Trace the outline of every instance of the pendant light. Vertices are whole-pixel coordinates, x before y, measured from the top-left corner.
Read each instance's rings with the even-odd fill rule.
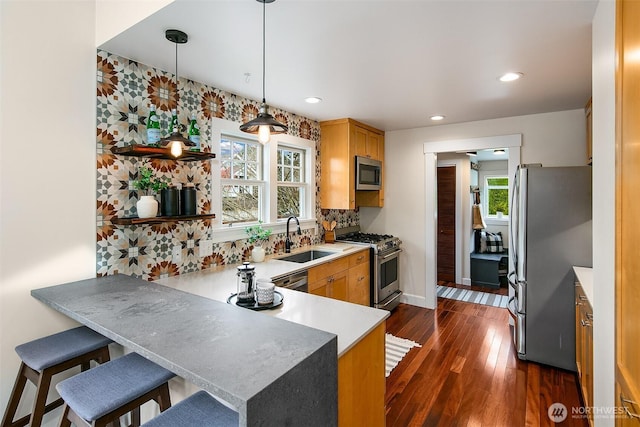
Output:
[[[195,144],[182,136],[179,127],[179,121],[177,121],[168,137],[164,138],[160,141],[160,145],[166,147],[170,147],[170,152],[174,157],[178,157],[182,155],[183,150],[190,146],[195,146]],[[178,44],[185,44],[188,40],[187,34],[179,30],[173,29],[168,29],[165,33],[165,38],[175,44],[175,65],[176,87],[177,96],[179,104],[179,97],[178,58]],[[176,110],[178,110],[177,105],[176,106]]]
[[[288,127],[278,121],[268,113],[268,105],[266,104],[265,91],[265,26],[266,4],[274,2],[276,0],[256,0],[263,4],[263,59],[262,82],[262,103],[260,107],[258,116],[254,119],[240,126],[240,130],[247,133],[258,134],[258,140],[263,144],[269,141],[271,134],[287,133]]]

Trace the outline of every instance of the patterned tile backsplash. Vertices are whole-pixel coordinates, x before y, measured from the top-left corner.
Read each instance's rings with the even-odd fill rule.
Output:
[[[172,108],[178,108],[180,123],[187,123],[190,114],[195,111],[202,135],[202,150],[209,151],[210,119],[216,117],[241,123],[256,117],[260,102],[240,97],[204,84],[181,78],[176,91],[175,75],[103,51],[97,50],[97,114],[96,133],[97,167],[96,221],[97,229],[97,276],[121,273],[149,280],[197,271],[216,265],[236,264],[249,259],[252,246],[246,239],[214,243],[212,256],[198,257],[200,239],[209,239],[215,233],[209,220],[185,221],[150,225],[118,226],[111,223],[111,218],[136,215],[135,206],[140,193],[131,186],[140,165],[146,164],[152,167],[157,175],[170,177],[175,183],[194,183],[197,191],[198,213],[209,213],[211,209],[211,175],[220,171],[211,169],[211,162],[180,162],[113,155],[111,149],[143,141],[146,137],[146,123],[151,103],[155,104],[162,128],[167,130]],[[314,141],[317,153],[316,170],[317,185],[320,186],[320,128],[318,122],[271,107],[271,112],[280,121],[289,125],[289,134]],[[339,227],[359,224],[358,211],[320,210],[318,186],[316,212],[318,224],[324,219],[337,221]],[[323,237],[306,231],[300,236],[292,236],[295,245],[316,244]],[[267,253],[275,253],[284,246],[284,233],[271,235],[266,249]],[[172,247],[181,246],[181,263],[172,263]]]

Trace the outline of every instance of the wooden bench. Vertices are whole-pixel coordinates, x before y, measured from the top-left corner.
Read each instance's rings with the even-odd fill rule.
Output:
[[[500,276],[506,276],[506,271],[508,267],[508,253],[506,249],[503,253],[478,253],[474,252],[470,254],[471,260],[471,284],[491,287],[498,288],[501,286]]]

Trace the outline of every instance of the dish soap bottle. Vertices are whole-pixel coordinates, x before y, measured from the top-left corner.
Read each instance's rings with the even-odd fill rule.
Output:
[[[200,134],[198,125],[196,119],[195,113],[192,113],[189,127],[188,132],[188,139],[195,144],[195,147],[192,147],[192,150],[196,151],[200,151],[201,146],[200,143]]]
[[[156,113],[156,106],[153,104],[150,105],[150,111],[147,123],[147,145],[157,144],[160,140],[161,136],[160,123],[158,117]]]

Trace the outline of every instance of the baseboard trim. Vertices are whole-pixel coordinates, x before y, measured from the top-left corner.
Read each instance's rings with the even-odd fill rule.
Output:
[[[469,278],[462,278],[462,285],[472,286],[471,285],[471,279]]]
[[[424,308],[428,308],[426,302],[426,298],[423,296],[413,295],[405,293],[402,293],[404,294],[400,297],[400,301],[407,304],[416,306]]]

